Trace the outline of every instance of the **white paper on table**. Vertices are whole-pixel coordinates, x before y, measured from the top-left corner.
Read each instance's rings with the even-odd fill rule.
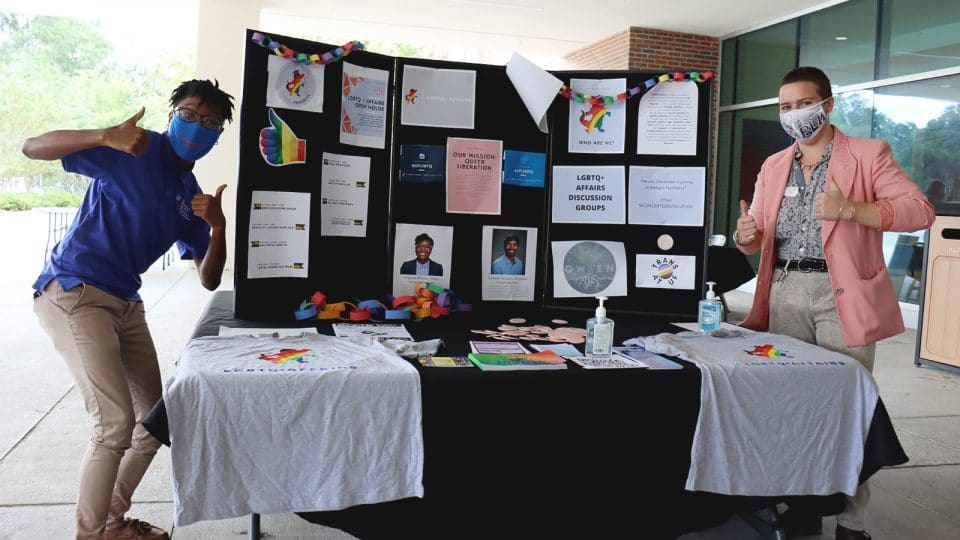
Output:
[[[704,217],[705,181],[705,169],[701,167],[675,167],[631,166],[629,170],[629,183],[628,224],[691,226],[702,226]]]
[[[266,106],[323,113],[324,78],[325,66],[320,64],[301,64],[290,59],[269,55],[268,60],[268,68],[266,102]]]
[[[483,301],[533,301],[537,263],[538,228],[508,226],[504,225],[484,225],[482,232],[481,256],[482,296]],[[504,255],[504,238],[508,235],[518,236],[520,245],[515,258],[522,262],[524,274],[493,274],[493,262]]]
[[[412,337],[403,324],[378,324],[336,323],[332,325],[334,332],[337,337],[349,338],[356,337],[366,337],[380,340],[389,339],[412,340]]]
[[[607,355],[605,356],[565,356],[563,357],[574,362],[586,369],[617,369],[640,368],[647,368],[651,367],[640,360],[629,358],[619,355]]]
[[[310,193],[299,192],[253,191],[251,195],[251,205],[248,234],[249,235],[247,279],[280,277],[293,277],[304,278],[308,277],[310,226]]]
[[[600,241],[556,241],[551,244],[553,258],[554,298],[571,297],[593,297],[599,295],[610,297],[627,295],[626,277],[627,271],[624,244],[620,242]]]
[[[637,154],[660,155],[696,155],[699,99],[697,84],[690,80],[681,82],[667,81],[657,84],[641,97],[638,112],[638,127]]]
[[[475,70],[439,69],[405,64],[402,75],[401,124],[421,126],[470,129],[474,129],[476,76]]]
[[[606,104],[593,105],[570,100],[569,111],[568,144],[568,153],[609,153],[622,154],[624,150],[626,102],[622,101]],[[626,91],[626,78],[615,79],[571,79],[570,86],[573,92],[594,96],[604,96],[621,94]]]
[[[747,333],[751,333],[755,332],[751,329],[726,322],[721,322],[720,329],[731,331],[739,331]],[[691,331],[699,331],[699,322],[672,322],[673,325]]]
[[[321,174],[321,236],[366,237],[370,183],[370,157],[338,154],[324,152]]]
[[[578,223],[623,224],[626,218],[625,173],[623,166],[553,166],[552,211],[552,223]]]
[[[679,256],[663,254],[636,254],[636,276],[635,287],[640,288],[673,289],[691,290],[695,288],[696,256]]]
[[[519,54],[514,52],[506,67],[506,73],[528,111],[542,133],[548,133],[546,118],[547,111],[563,85],[562,81]]]
[[[385,134],[386,124],[388,71],[354,65],[343,61],[343,82],[341,90],[340,142],[357,146],[383,149],[385,145]]]
[[[231,327],[220,325],[218,335],[222,337],[237,336],[271,337],[278,338],[291,336],[298,337],[305,333],[310,334],[318,334],[318,330],[314,327],[280,328],[249,328]]]

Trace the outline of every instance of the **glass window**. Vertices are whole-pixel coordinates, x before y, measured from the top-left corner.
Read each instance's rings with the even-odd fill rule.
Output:
[[[876,52],[876,34],[877,0],[854,0],[804,16],[800,20],[800,32],[799,65],[819,67],[828,75],[833,85],[846,85],[874,80],[874,59]]]
[[[737,41],[735,38],[726,40],[722,43],[722,52],[719,82],[720,86],[720,105],[729,105],[733,103],[733,90],[735,86],[736,60],[736,47]]]
[[[785,22],[740,36],[737,45],[737,69],[734,99],[736,103],[743,103],[777,96],[781,77],[797,65],[797,19]]]
[[[845,134],[849,136],[869,138],[872,134],[871,128],[874,113],[873,104],[873,90],[865,90],[835,94],[835,106],[830,115],[830,121],[835,125]]]
[[[940,211],[951,205],[960,205],[960,131],[956,127],[960,121],[960,76],[951,76],[885,87],[876,90],[874,100],[873,137],[890,142],[895,159],[923,190]],[[923,236],[922,231],[912,233],[884,232],[884,253],[892,280],[901,302],[916,304],[919,296],[919,283],[922,266]]]
[[[960,65],[960,2],[953,0],[885,0],[882,25],[884,32],[880,44],[878,79],[880,79],[952,67]]]

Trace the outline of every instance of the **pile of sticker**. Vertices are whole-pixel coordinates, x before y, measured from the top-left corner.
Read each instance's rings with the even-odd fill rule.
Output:
[[[511,324],[502,324],[495,330],[485,330],[475,329],[470,332],[484,335],[491,339],[503,341],[519,341],[553,343],[560,343],[581,344],[585,342],[586,330],[582,328],[563,326],[556,328],[541,324],[529,326],[518,326],[525,324],[527,320],[520,318],[514,318],[507,321]],[[550,322],[559,325],[567,325],[567,321],[560,319],[554,319]]]
[[[259,32],[255,32],[252,36],[252,41],[265,48],[270,50],[275,54],[302,64],[317,64],[322,65],[332,63],[337,61],[348,55],[355,50],[364,50],[363,44],[358,41],[351,41],[336,49],[322,54],[312,54],[300,53],[286,46]]]
[[[419,321],[426,318],[437,318],[455,311],[472,311],[472,305],[462,302],[453,291],[432,283],[417,283],[414,289],[416,294],[395,297],[387,296],[384,303],[375,299],[365,300],[354,303],[345,301],[328,304],[326,295],[320,291],[316,291],[311,297],[303,301],[294,313],[295,319],[300,320],[314,318],[325,320],[358,321],[399,321],[408,320]]]

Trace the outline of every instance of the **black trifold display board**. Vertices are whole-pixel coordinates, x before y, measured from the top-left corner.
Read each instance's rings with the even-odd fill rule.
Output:
[[[389,71],[386,134],[384,149],[340,144],[342,61],[325,65],[323,113],[274,108],[300,138],[306,140],[306,163],[277,167],[267,164],[259,149],[260,129],[270,126],[266,104],[269,51],[252,40],[254,31],[248,29],[244,69],[243,98],[239,117],[240,145],[235,256],[235,316],[244,319],[290,321],[300,303],[318,289],[332,301],[383,298],[392,288],[395,224],[453,226],[450,287],[464,302],[482,303],[482,226],[527,227],[538,229],[538,244],[525,249],[536,251],[534,306],[594,309],[594,298],[554,298],[550,242],[587,240],[623,242],[626,254],[627,295],[608,300],[609,311],[690,318],[695,315],[698,300],[703,297],[703,280],[706,249],[706,227],[551,223],[551,170],[554,165],[624,166],[626,178],[630,165],[708,167],[711,82],[697,84],[699,99],[696,156],[636,155],[639,97],[626,100],[625,152],[621,154],[588,154],[567,152],[569,103],[559,95],[548,111],[549,134],[539,131],[506,73],[506,67],[386,56],[357,50],[344,59],[352,65]],[[546,153],[546,180],[543,188],[502,185],[500,215],[446,213],[445,183],[400,182],[400,152],[403,145],[446,145],[448,137],[501,140],[504,150]],[[249,227],[253,191],[303,192],[311,194],[308,278],[248,278]],[[403,125],[399,113],[406,65],[476,71],[474,130]],[[366,237],[320,236],[322,159],[324,152],[370,158],[370,182]],[[696,257],[694,289],[635,288],[637,253]],[[661,73],[610,71],[568,71],[553,74],[568,84],[571,78],[626,78],[629,89]],[[338,46],[271,34],[271,38],[287,47],[310,54],[333,50]],[[671,249],[661,250],[656,240],[666,233],[674,240]],[[514,302],[497,302],[507,312]]]

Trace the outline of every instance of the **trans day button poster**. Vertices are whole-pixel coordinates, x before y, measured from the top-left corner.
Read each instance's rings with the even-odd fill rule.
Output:
[[[401,120],[402,125],[472,129],[474,128],[476,72],[472,70],[438,69],[405,64],[402,81]]]
[[[628,224],[690,226],[702,226],[704,215],[705,181],[705,169],[701,167],[672,167],[630,166]]]
[[[274,107],[322,113],[323,111],[324,66],[315,64],[302,64],[272,54],[268,59],[268,69],[266,103],[267,107]]]
[[[599,295],[611,297],[627,295],[627,271],[624,244],[620,242],[600,241],[556,241],[551,243],[553,259],[553,281],[555,298],[572,297],[593,297]]]
[[[626,101],[599,104],[581,103],[570,99],[568,137],[568,153],[609,153],[622,154],[624,150]],[[593,96],[610,96],[620,94],[626,91],[626,78],[616,79],[571,79],[570,88],[575,92]]]
[[[552,223],[560,223],[624,224],[626,217],[625,174],[623,166],[554,166],[553,171],[552,212]]]
[[[368,212],[370,157],[346,155],[324,152],[321,179],[321,236],[366,237],[366,232]]]
[[[302,192],[252,191],[248,236],[249,240],[247,279],[282,277],[308,277],[310,204],[311,194]]]

